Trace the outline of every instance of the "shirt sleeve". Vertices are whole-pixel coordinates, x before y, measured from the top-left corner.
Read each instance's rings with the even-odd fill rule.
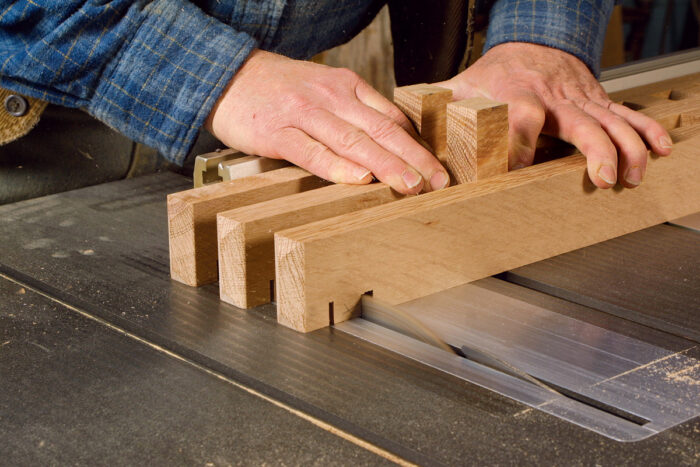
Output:
[[[236,30],[206,14],[186,0],[111,0],[62,0],[37,2],[29,1],[0,2],[0,86],[62,106],[82,108],[126,136],[155,148],[172,161],[182,163],[211,109],[229,81],[258,43],[249,35]]]
[[[492,47],[505,42],[529,42],[553,47],[570,53],[582,60],[592,71],[598,77],[600,69],[600,61],[605,34],[610,15],[614,4],[614,0],[498,0],[492,8],[484,53]]]

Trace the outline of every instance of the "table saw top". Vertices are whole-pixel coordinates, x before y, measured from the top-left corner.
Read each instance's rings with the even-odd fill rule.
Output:
[[[169,280],[165,195],[189,187],[190,179],[166,173],[97,186],[0,207],[0,297],[0,440],[0,457],[12,464],[47,461],[73,463],[112,462],[204,463],[369,464],[394,461],[424,464],[510,463],[531,464],[696,464],[700,456],[700,419],[696,418],[638,443],[619,443],[423,365],[330,328],[303,335],[277,325],[272,304],[246,312],[219,301],[216,284],[196,289]],[[614,240],[614,248],[601,244],[509,273],[503,279],[526,283],[518,298],[538,304],[555,303],[597,325],[632,332],[637,322],[679,335],[676,328],[687,329],[683,338],[698,342],[700,278],[673,265],[698,265],[700,233],[664,225]],[[663,298],[653,287],[637,288],[633,282],[664,284]],[[633,260],[620,260],[627,247],[640,253]]]

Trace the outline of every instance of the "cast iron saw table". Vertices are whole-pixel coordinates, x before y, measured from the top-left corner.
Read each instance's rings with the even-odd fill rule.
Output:
[[[697,417],[640,442],[621,443],[576,426],[332,328],[303,335],[276,324],[274,304],[245,312],[220,301],[216,285],[193,288],[169,280],[165,194],[188,188],[192,181],[179,175],[164,173],[106,184],[0,207],[0,464],[197,464],[201,465],[256,464],[355,464],[412,463],[425,465],[505,464],[696,465],[700,459],[700,421]],[[684,326],[686,343],[696,344],[700,326],[698,263],[700,232],[664,225],[614,240],[614,248],[594,246],[556,259],[574,270],[569,282],[551,260],[493,279],[509,285],[509,292],[530,303],[555,305],[564,313],[631,336],[640,329],[639,316],[624,320],[625,304],[633,300],[634,312],[651,318],[643,329],[658,335],[657,344],[664,347],[666,332],[653,331],[654,323]],[[692,267],[681,287],[673,287],[680,263]],[[621,261],[629,251],[640,252],[633,258]],[[688,354],[700,359],[697,346]],[[659,310],[676,306],[670,315]],[[648,284],[663,284],[663,292]]]

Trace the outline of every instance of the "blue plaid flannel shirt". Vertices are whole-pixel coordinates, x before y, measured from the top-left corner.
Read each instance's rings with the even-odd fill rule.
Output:
[[[347,41],[368,23],[386,1],[380,0],[25,0],[12,1],[0,0],[0,87],[64,106],[81,108],[130,138],[156,148],[165,156],[179,164],[183,161],[211,109],[229,81],[255,47],[299,58],[307,58],[320,51]],[[556,47],[576,55],[597,73],[604,34],[613,0],[498,0],[492,9],[486,49],[503,42],[524,41]]]

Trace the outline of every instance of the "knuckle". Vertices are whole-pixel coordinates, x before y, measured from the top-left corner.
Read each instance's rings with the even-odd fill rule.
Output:
[[[615,114],[611,112],[605,112],[599,120],[602,125],[608,127],[626,125],[626,121],[622,118]]]
[[[363,79],[355,72],[347,68],[337,68],[335,72],[340,79],[345,80],[352,82],[357,82]]]
[[[325,156],[327,149],[322,143],[315,141],[308,142],[302,149],[301,157],[309,166],[314,167],[322,167],[324,163]]]
[[[295,92],[287,94],[283,99],[282,107],[290,111],[295,112],[303,112],[311,110],[314,106],[311,99],[303,93]]]
[[[403,167],[396,166],[394,158],[387,154],[380,154],[372,157],[371,163],[368,164],[370,169],[376,174],[380,176],[385,176],[391,173],[395,172],[400,174],[403,169]]]
[[[382,118],[372,124],[369,130],[369,134],[372,138],[376,140],[389,138],[396,134],[400,127],[396,124],[394,120],[387,118]]]
[[[343,132],[340,136],[338,142],[341,150],[345,152],[351,152],[357,149],[363,142],[365,138],[365,134],[361,130],[357,128],[353,128]]]
[[[525,101],[514,104],[511,108],[510,115],[513,127],[527,127],[537,125],[541,127],[545,121],[545,111],[543,106],[531,101]]]
[[[404,113],[399,110],[396,106],[392,105],[386,110],[385,114],[387,117],[401,126],[407,127],[411,125],[410,121],[408,119]]]

